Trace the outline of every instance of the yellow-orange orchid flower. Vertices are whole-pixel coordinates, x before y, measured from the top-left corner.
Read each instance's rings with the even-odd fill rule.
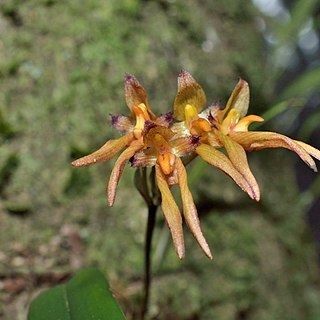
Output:
[[[114,140],[109,140],[98,150],[88,155],[74,161],[71,163],[75,167],[86,166],[100,162],[107,161],[113,158],[125,147],[127,147],[116,161],[110,176],[108,187],[108,205],[113,206],[115,199],[117,186],[125,165],[128,160],[138,151],[143,148],[143,134],[144,126],[146,121],[155,120],[156,116],[152,112],[149,107],[147,94],[145,90],[133,75],[125,74],[125,97],[127,105],[131,111],[131,117],[127,117],[122,115],[117,115],[112,117],[112,125],[118,130],[126,135]]]
[[[180,259],[184,258],[185,252],[181,213],[170,190],[171,186],[178,185],[180,189],[184,216],[186,223],[203,251],[212,260],[212,255],[202,232],[195,204],[188,186],[186,170],[181,159],[188,155],[191,160],[194,155],[198,155],[209,164],[218,168],[228,175],[252,198],[259,201],[260,197],[259,187],[249,167],[246,152],[266,148],[284,147],[295,152],[315,171],[317,170],[313,157],[320,160],[320,151],[304,143],[273,132],[266,132],[248,131],[249,125],[253,122],[262,122],[263,118],[253,115],[246,116],[249,105],[249,86],[244,80],[240,80],[233,91],[224,110],[216,104],[205,109],[206,97],[204,91],[188,72],[182,71],[178,78],[178,90],[174,103],[174,112],[157,117],[150,110],[146,92],[134,76],[126,74],[125,79],[125,96],[126,102],[131,112],[131,116],[118,115],[112,116],[112,125],[124,135],[120,138],[107,141],[100,149],[71,163],[76,167],[85,166],[112,159],[123,149],[126,148],[117,159],[111,173],[108,185],[108,205],[113,206],[115,199],[117,186],[125,165],[130,160],[133,167],[155,167],[155,178],[161,194],[161,207],[172,235],[175,250]],[[219,150],[224,147],[226,154]]]
[[[173,139],[175,135],[168,127],[173,120],[171,112],[157,118],[150,110],[146,92],[134,76],[126,74],[125,79],[125,95],[127,104],[132,114],[130,118],[122,115],[112,116],[112,124],[116,129],[125,134],[121,138],[107,141],[102,147],[93,153],[72,162],[75,167],[85,166],[112,159],[121,150],[126,147],[116,161],[111,173],[108,185],[108,205],[113,206],[115,199],[117,186],[126,163],[130,158],[133,167],[140,167],[155,166],[157,184],[161,193],[163,212],[171,233],[176,251],[180,259],[184,258],[185,252],[181,214],[169,188],[176,183],[180,186],[183,208],[184,218],[195,238],[206,255],[212,259],[210,250],[201,230],[196,208],[190,191],[188,187],[186,171],[180,158],[194,150],[198,144],[198,139],[188,137]]]
[[[235,167],[249,180],[253,181],[253,176],[249,168],[246,157],[245,150],[249,151],[260,150],[266,148],[285,148],[295,152],[307,165],[315,171],[317,171],[316,165],[312,157],[320,160],[320,151],[313,147],[303,142],[291,139],[284,135],[275,132],[255,131],[248,131],[249,125],[253,122],[264,122],[263,118],[255,115],[246,116],[249,105],[249,87],[246,81],[240,79],[232,93],[224,109],[213,107],[210,111],[212,122],[214,126],[213,133],[209,142],[216,147],[221,146],[226,149],[228,156]]]
[[[175,138],[175,133],[168,128],[161,126],[154,125],[144,136],[144,149],[135,154],[131,161],[133,167],[150,166],[155,166],[157,184],[161,194],[161,204],[163,212],[169,228],[171,232],[176,252],[180,259],[184,258],[185,250],[181,215],[178,207],[170,190],[171,186],[176,184],[180,187],[184,218],[193,235],[203,251],[212,260],[212,255],[201,229],[196,207],[194,203],[193,198],[188,186],[186,170],[180,158],[181,157],[194,151],[198,144],[198,139],[194,139],[193,137]]]
[[[222,145],[214,133],[214,129],[212,124],[209,120],[210,113],[210,109],[204,109],[206,101],[205,94],[202,88],[187,71],[181,71],[178,78],[178,89],[174,105],[174,117],[182,122],[177,123],[172,126],[172,130],[176,132],[177,136],[186,136],[190,135],[199,138],[200,144],[195,151],[201,158],[211,165],[221,170],[231,177],[244,191],[248,193],[251,198],[258,200],[260,199],[260,194],[258,186],[251,172],[246,170],[246,157],[242,153],[239,162],[233,161],[227,157],[224,153],[218,150]],[[217,140],[216,144],[213,143]]]

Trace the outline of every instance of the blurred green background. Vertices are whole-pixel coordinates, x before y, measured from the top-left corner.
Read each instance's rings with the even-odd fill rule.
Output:
[[[319,0],[263,0],[245,1],[223,0],[163,0],[159,1],[135,0],[0,0],[0,319],[24,319],[29,302],[40,290],[64,280],[80,266],[96,266],[106,274],[129,319],[135,319],[141,302],[144,236],[147,211],[133,183],[134,170],[127,167],[121,181],[115,206],[109,209],[106,204],[106,182],[114,161],[78,170],[71,167],[70,162],[80,156],[92,151],[117,134],[110,126],[109,114],[128,111],[123,97],[123,74],[127,72],[135,74],[148,92],[152,108],[158,114],[171,110],[176,91],[176,77],[181,69],[187,69],[205,89],[209,103],[221,98],[224,103],[240,76],[248,81],[251,89],[250,113],[264,115],[268,121],[259,129],[276,131],[311,143],[319,148],[320,99]],[[262,190],[262,201],[258,204],[253,202],[226,176],[196,159],[188,169],[190,185],[197,205],[205,234],[215,257],[214,261],[208,261],[186,229],[186,258],[181,263],[175,255],[162,214],[159,209],[154,244],[154,278],[149,319],[320,319],[320,281],[316,250],[319,240],[319,177],[303,166],[297,156],[285,150],[265,150],[249,155],[249,161]]]

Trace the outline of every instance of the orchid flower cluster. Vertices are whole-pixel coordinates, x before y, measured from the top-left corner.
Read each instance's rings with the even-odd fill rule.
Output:
[[[224,108],[218,102],[206,108],[206,95],[202,88],[187,71],[181,71],[178,77],[178,88],[173,107],[173,111],[163,115],[157,116],[151,111],[146,91],[133,75],[125,74],[125,95],[126,103],[132,114],[128,117],[121,114],[112,116],[112,124],[114,128],[123,134],[119,139],[109,140],[98,150],[73,162],[72,165],[76,167],[85,166],[112,159],[124,148],[115,163],[111,173],[107,189],[109,206],[113,206],[116,196],[116,190],[125,165],[129,160],[134,168],[154,167],[157,185],[161,195],[161,207],[172,236],[174,247],[179,258],[184,259],[185,249],[180,209],[176,203],[170,189],[174,184],[180,187],[184,219],[194,237],[207,257],[212,259],[212,254],[201,229],[196,207],[189,189],[185,164],[198,155],[207,163],[221,170],[234,180],[238,186],[256,201],[260,201],[260,192],[258,184],[250,169],[245,151],[253,151],[268,148],[284,148],[294,151],[312,170],[317,171],[316,165],[312,157],[320,160],[320,151],[305,143],[291,139],[283,135],[272,132],[248,131],[249,125],[254,122],[263,122],[262,118],[255,115],[246,116],[249,105],[249,87],[247,82],[240,78]],[[225,152],[219,151],[224,148]]]

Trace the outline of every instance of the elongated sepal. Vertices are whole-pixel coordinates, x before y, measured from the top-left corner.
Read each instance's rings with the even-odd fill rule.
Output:
[[[140,140],[136,140],[132,142],[130,146],[125,150],[123,152],[116,161],[110,176],[107,190],[108,196],[108,205],[111,206],[114,204],[116,195],[116,190],[121,176],[124,169],[125,165],[130,158],[134,156],[134,154],[143,148],[143,143],[141,138]]]
[[[185,254],[185,250],[181,216],[180,211],[173,197],[168,184],[166,176],[163,173],[159,165],[156,163],[156,174],[157,184],[159,188],[161,195],[162,200],[161,201],[161,205],[163,213],[172,236],[173,241],[176,252],[179,258],[183,259]]]
[[[249,167],[245,151],[241,145],[236,142],[228,136],[218,133],[217,135],[222,144],[226,150],[229,158],[233,165],[237,170],[242,175],[249,185],[253,193],[255,200],[260,201],[260,190],[257,182]]]
[[[285,148],[290,150],[294,152],[312,169],[316,172],[317,168],[315,163],[311,156],[315,157],[316,159],[320,160],[320,151],[313,147],[312,147],[305,143],[291,139],[284,135],[272,132],[266,132],[253,131],[249,132],[235,132],[230,135],[232,139],[243,146],[243,148],[249,151],[259,150],[267,148]]]
[[[88,155],[78,159],[72,162],[72,166],[77,167],[86,166],[109,160],[116,156],[118,152],[133,140],[133,138],[132,134],[128,134],[118,139],[112,140],[107,141],[101,148],[94,152]]]
[[[253,199],[258,200],[255,193],[253,189],[239,171],[234,167],[232,163],[224,153],[211,146],[205,144],[201,144],[196,150],[197,154],[205,161],[209,164],[219,169],[225,173],[233,179],[240,188],[244,191]]]
[[[210,249],[204,236],[201,229],[197,211],[196,207],[194,203],[193,198],[188,186],[187,178],[187,174],[184,166],[180,158],[176,158],[176,168],[178,177],[178,181],[180,188],[183,207],[183,212],[185,220],[191,232],[201,248],[206,255],[209,259],[213,259]]]

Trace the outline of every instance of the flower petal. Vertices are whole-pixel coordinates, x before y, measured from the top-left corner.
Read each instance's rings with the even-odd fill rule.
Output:
[[[209,259],[213,258],[209,247],[204,237],[201,229],[196,207],[194,203],[193,198],[188,186],[187,178],[187,174],[184,166],[180,158],[176,158],[176,167],[178,176],[178,180],[180,188],[183,207],[183,211],[186,223],[203,251]]]
[[[224,135],[217,131],[217,135],[227,152],[228,156],[231,161],[233,165],[241,174],[245,179],[250,186],[252,190],[255,200],[258,201],[260,200],[260,190],[255,178],[252,173],[249,167],[245,151],[241,145],[234,141],[228,136]]]
[[[161,204],[163,213],[171,233],[175,249],[177,254],[180,259],[183,259],[185,254],[185,250],[181,216],[180,211],[173,197],[168,184],[166,177],[161,170],[160,166],[156,163],[156,174],[157,182],[160,192],[161,192],[162,202]]]
[[[173,153],[178,157],[182,157],[193,152],[198,145],[199,147],[200,142],[198,137],[191,136],[187,136],[183,138],[178,138],[171,141],[170,142],[172,153]]]
[[[185,107],[188,103],[193,106],[197,109],[198,113],[202,111],[206,103],[206,97],[204,92],[202,88],[194,79],[188,72],[183,70],[180,73],[178,77],[178,89],[176,97],[174,103],[174,118],[178,120],[184,120],[185,116]]]
[[[132,134],[128,134],[118,139],[112,140],[107,141],[101,148],[94,152],[88,155],[78,159],[72,162],[72,166],[77,167],[86,166],[97,163],[110,160],[111,159],[116,156],[116,154],[133,140],[133,138]]]
[[[225,154],[211,146],[205,144],[201,144],[196,150],[200,157],[209,164],[223,171],[235,181],[240,187],[244,191],[253,199],[256,199],[255,194],[253,190],[246,180],[240,173],[233,165],[229,159]]]
[[[284,148],[288,149],[297,153],[302,160],[311,168],[315,171],[317,171],[316,165],[310,154],[319,160],[320,155],[318,150],[302,142],[299,142],[289,138],[281,134],[270,132],[251,131],[249,132],[239,132],[231,133],[230,137],[236,141],[244,147],[244,149],[251,151],[264,149],[267,148]]]
[[[148,148],[150,149],[145,149],[138,152],[130,159],[132,167],[136,168],[139,167],[143,167],[154,166],[156,163],[157,157],[154,148]]]
[[[136,140],[132,142],[130,146],[125,150],[123,152],[116,161],[112,171],[110,177],[107,190],[108,194],[108,204],[109,206],[113,206],[115,200],[116,194],[116,189],[118,185],[119,181],[125,165],[128,160],[137,152],[141,149],[143,148],[143,143],[141,138],[140,140]]]
[[[148,112],[152,119],[157,117],[155,117],[155,116],[150,109],[148,102],[148,98],[147,94],[145,90],[138,81],[135,76],[134,76],[127,73],[125,75],[125,97],[127,105],[130,109],[130,110],[135,106],[139,106],[142,102],[146,107]]]
[[[249,104],[250,92],[248,83],[244,80],[243,79],[239,79],[239,80],[231,95],[231,96],[228,101],[226,107],[231,109],[235,109],[239,112],[240,116],[240,117],[244,117],[247,113],[249,106]]]
[[[227,116],[228,112],[232,109],[236,109],[239,113],[239,117],[241,118],[246,115],[248,110],[249,104],[250,93],[248,84],[245,80],[241,79],[240,79],[234,89],[230,97],[224,110],[223,109],[220,115],[219,113],[219,117],[218,121],[221,123],[223,119]]]
[[[293,140],[296,143],[300,146],[310,155],[320,161],[320,150],[317,149],[301,141]]]
[[[122,133],[130,132],[133,130],[134,126],[130,118],[125,116],[121,114],[117,114],[115,115],[111,115],[111,119],[112,125],[115,129]]]
[[[256,122],[262,122],[265,120],[261,117],[256,115],[248,115],[250,116],[243,117],[235,126],[232,130],[232,131],[237,132],[244,132],[248,131],[248,128],[251,123]]]

